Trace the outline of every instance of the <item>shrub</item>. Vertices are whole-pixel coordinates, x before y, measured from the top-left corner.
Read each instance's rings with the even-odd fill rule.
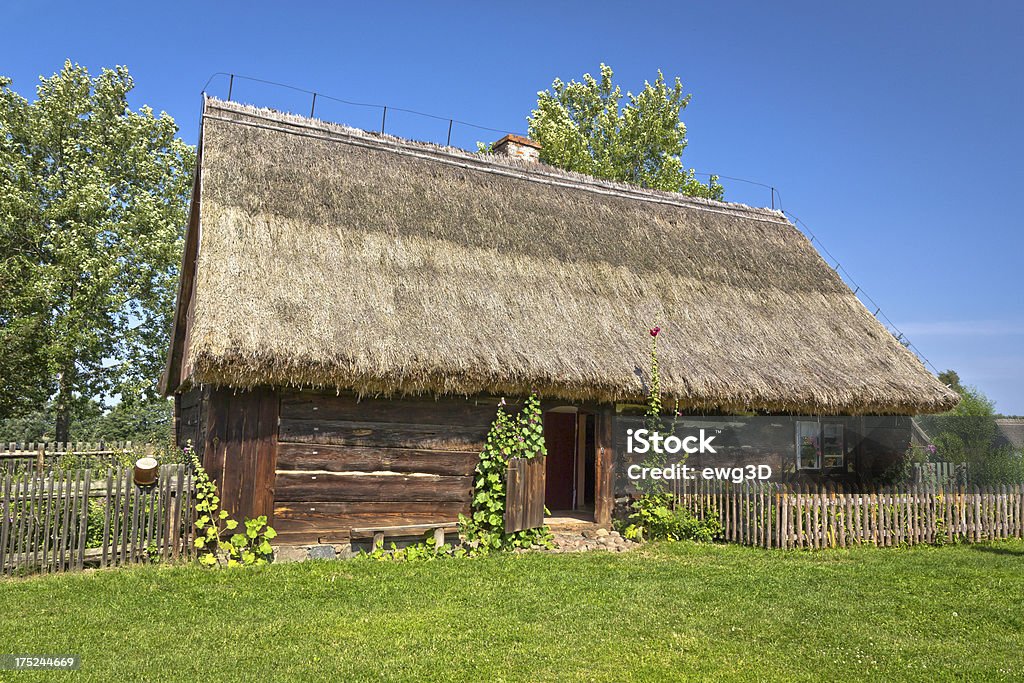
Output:
[[[672,509],[672,498],[670,494],[646,494],[635,499],[632,504],[632,511],[629,518],[631,523],[625,528],[623,535],[627,538],[635,540],[691,540],[704,543],[710,543],[722,533],[723,527],[715,515],[700,520],[687,510],[680,508]]]

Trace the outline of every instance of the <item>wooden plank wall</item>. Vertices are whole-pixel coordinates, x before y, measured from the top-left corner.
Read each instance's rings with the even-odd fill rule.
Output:
[[[281,416],[277,447],[274,524],[282,543],[345,541],[351,528],[455,522],[460,513],[468,513],[472,489],[472,476],[499,398],[454,398],[358,399],[354,396],[303,391],[286,394],[281,399]]]
[[[209,399],[209,389],[203,388],[194,388],[176,396],[176,427],[175,440],[178,447],[183,449],[190,440],[197,454],[202,458],[205,442],[206,428]]]
[[[275,490],[275,473],[280,395],[272,389],[259,388],[251,391],[234,392],[228,389],[210,390],[208,403],[203,464],[211,478],[217,482],[220,490],[221,506],[239,520],[266,515],[273,524]]]

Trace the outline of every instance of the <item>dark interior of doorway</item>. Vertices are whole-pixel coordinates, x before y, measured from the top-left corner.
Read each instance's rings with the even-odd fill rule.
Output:
[[[580,513],[592,515],[594,510],[596,470],[595,428],[596,424],[594,415],[576,411],[572,412],[555,410],[545,414],[544,419],[545,440],[548,453],[547,457],[545,491],[545,505],[555,517],[559,513]]]

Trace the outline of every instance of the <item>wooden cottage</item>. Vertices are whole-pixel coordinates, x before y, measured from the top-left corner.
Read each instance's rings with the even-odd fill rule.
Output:
[[[353,527],[446,522],[469,508],[473,467],[499,397],[514,399],[534,390],[542,396],[548,449],[545,501],[551,510],[577,509],[608,525],[616,495],[617,427],[644,398],[651,326],[658,324],[663,393],[690,413],[829,416],[846,428],[910,434],[897,416],[948,409],[956,400],[867,310],[802,234],[778,212],[648,190],[563,172],[538,163],[527,139],[507,138],[496,155],[482,156],[208,98],[203,108],[201,137],[172,342],[162,388],[175,398],[178,441],[195,443],[230,509],[244,515],[268,514],[285,541],[342,540]],[[838,472],[855,472],[868,457],[879,470],[879,455],[844,452]],[[780,462],[792,454],[795,424],[783,421]],[[886,458],[900,451],[899,435]]]

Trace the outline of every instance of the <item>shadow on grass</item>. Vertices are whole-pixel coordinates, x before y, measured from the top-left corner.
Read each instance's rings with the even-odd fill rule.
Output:
[[[1024,548],[1013,548],[996,545],[971,545],[971,550],[999,555],[1024,558]]]

